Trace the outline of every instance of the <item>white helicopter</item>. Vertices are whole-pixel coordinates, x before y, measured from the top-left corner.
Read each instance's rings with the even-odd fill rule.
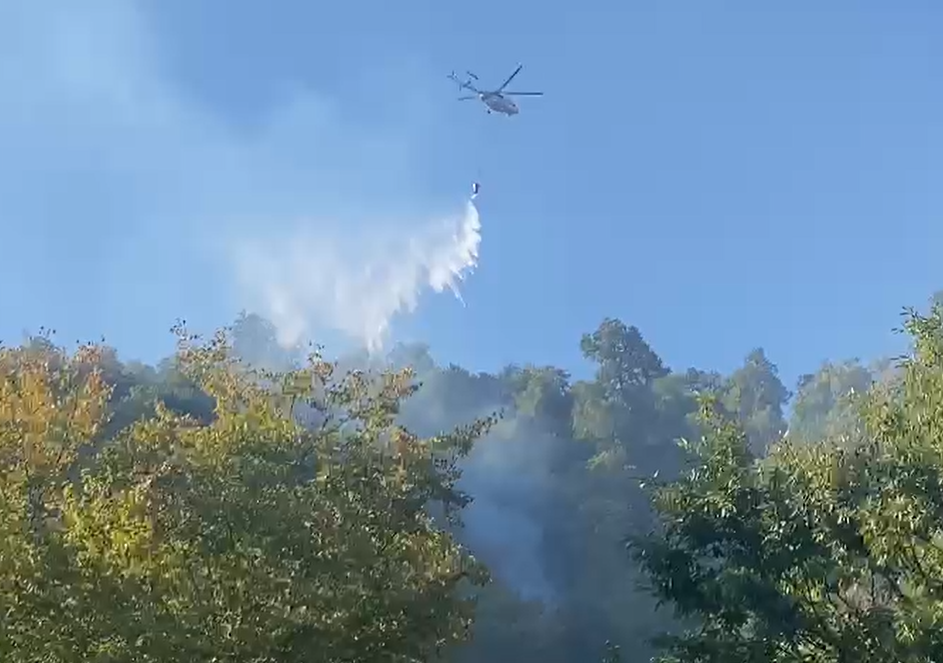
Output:
[[[478,89],[472,81],[479,81],[478,76],[467,70],[469,78],[462,82],[453,71],[448,77],[459,85],[459,88],[471,91],[473,95],[462,96],[457,100],[465,100],[478,99],[486,105],[488,113],[496,112],[511,116],[518,114],[519,109],[516,103],[508,97],[517,96],[542,96],[543,92],[518,92],[504,91],[507,86],[523,68],[521,63],[515,70],[497,90],[487,91]]]

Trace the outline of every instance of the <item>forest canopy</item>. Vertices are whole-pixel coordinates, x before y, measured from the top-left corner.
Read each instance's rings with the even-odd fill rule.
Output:
[[[383,358],[354,356],[334,360],[277,345],[271,323],[246,313],[220,334],[202,340],[178,328],[178,352],[156,366],[121,361],[116,350],[100,344],[65,350],[43,335],[0,351],[0,602],[0,650],[9,661],[573,661],[796,662],[943,661],[943,555],[940,482],[943,466],[943,308],[907,316],[914,351],[901,362],[829,362],[799,380],[793,395],[762,348],[752,350],[732,373],[669,368],[636,327],[608,318],[579,342],[597,370],[591,380],[576,381],[558,366],[511,365],[493,374],[437,365],[426,345],[399,345]]]

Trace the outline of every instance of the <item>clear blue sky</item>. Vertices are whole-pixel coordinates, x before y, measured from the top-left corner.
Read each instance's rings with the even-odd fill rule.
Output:
[[[552,363],[579,369],[578,337],[608,315],[636,324],[670,365],[732,368],[752,346],[764,346],[789,382],[825,358],[879,355],[900,347],[891,332],[901,306],[921,303],[943,283],[939,260],[943,231],[943,5],[936,1],[644,2],[498,3],[403,2],[269,3],[222,0],[91,0],[82,3],[0,0],[0,227],[0,338],[17,341],[22,330],[53,325],[63,341],[104,335],[126,355],[153,360],[171,348],[167,329],[178,316],[205,330],[229,322],[242,303],[223,249],[237,237],[290,236],[285,219],[348,218],[330,231],[351,241],[373,232],[370,222],[391,206],[383,231],[410,235],[409,213],[459,205],[472,179],[480,178],[483,233],[479,268],[464,286],[465,308],[446,295],[425,295],[417,311],[397,326],[398,337],[427,340],[439,358],[491,370],[508,361]],[[479,105],[457,102],[446,72],[468,68],[496,84],[520,61],[525,65],[515,86],[542,89],[543,99],[524,99],[517,118],[486,116]]]

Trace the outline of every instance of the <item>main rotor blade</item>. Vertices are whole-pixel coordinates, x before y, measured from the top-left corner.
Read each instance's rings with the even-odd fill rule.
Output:
[[[544,92],[501,92],[502,96],[542,96]]]
[[[461,96],[463,97],[459,97],[456,99],[460,101],[463,100],[470,100],[479,98],[476,96]]]
[[[517,68],[514,71],[502,85],[498,88],[497,92],[502,92],[506,86],[510,83],[521,70],[523,65],[519,64]]]

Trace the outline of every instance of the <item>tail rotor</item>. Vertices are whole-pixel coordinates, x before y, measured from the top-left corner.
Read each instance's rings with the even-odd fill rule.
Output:
[[[470,92],[477,94],[479,92],[473,84],[473,81],[478,81],[478,77],[472,72],[466,70],[467,77],[464,81],[459,78],[453,70],[448,76],[448,78],[457,84],[460,90],[467,90]]]

